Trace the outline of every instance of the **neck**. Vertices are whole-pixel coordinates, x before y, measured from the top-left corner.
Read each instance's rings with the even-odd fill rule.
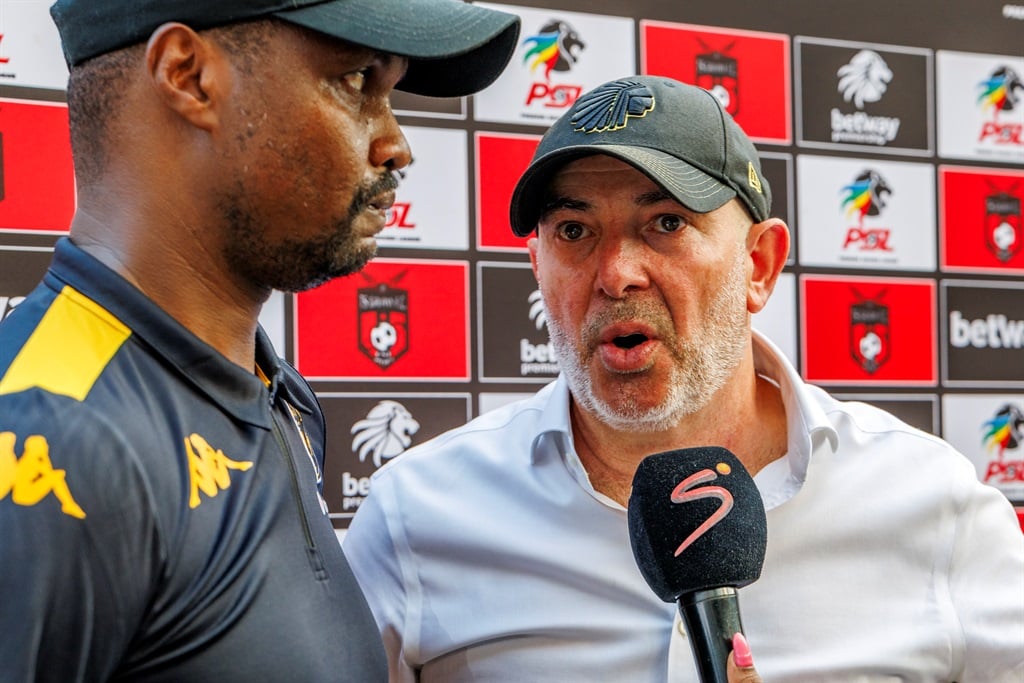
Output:
[[[255,332],[261,307],[270,292],[247,292],[233,283],[207,246],[190,237],[195,233],[188,232],[182,240],[182,231],[141,228],[139,223],[120,227],[117,222],[98,219],[80,208],[72,225],[71,238],[78,246],[126,279],[196,336],[234,363],[251,372],[255,364]]]

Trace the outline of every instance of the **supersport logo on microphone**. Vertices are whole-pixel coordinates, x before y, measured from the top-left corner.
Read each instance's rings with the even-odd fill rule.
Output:
[[[684,550],[728,515],[734,505],[734,499],[732,494],[724,488],[719,486],[706,486],[698,488],[694,488],[718,478],[719,474],[726,476],[732,472],[730,465],[724,462],[719,462],[714,469],[704,469],[689,476],[679,483],[670,494],[670,500],[675,504],[681,504],[707,498],[714,498],[720,501],[720,506],[682,542],[674,552],[674,556],[678,557]]]

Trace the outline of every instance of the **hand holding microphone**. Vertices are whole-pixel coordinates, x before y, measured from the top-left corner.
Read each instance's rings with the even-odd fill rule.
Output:
[[[689,637],[702,683],[727,683],[727,664],[734,634],[742,633],[737,590],[759,578],[767,542],[766,516],[760,494],[746,469],[729,450],[717,446],[672,450],[648,456],[639,464],[627,510],[632,551],[642,574],[655,593],[665,602],[677,602]]]

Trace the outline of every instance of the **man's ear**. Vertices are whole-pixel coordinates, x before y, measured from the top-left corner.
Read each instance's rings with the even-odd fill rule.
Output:
[[[532,268],[536,280],[538,277],[538,263],[537,258],[538,238],[536,235],[529,238],[527,242],[527,246]]]
[[[215,45],[189,27],[179,23],[172,22],[163,24],[154,31],[148,42],[146,50],[146,66],[149,77],[164,104],[192,125],[207,131],[213,130],[217,123],[214,94],[223,86],[217,79],[226,77],[222,54]]]
[[[788,227],[782,220],[775,218],[770,219],[753,225],[748,232],[747,246],[752,264],[752,270],[748,286],[747,301],[748,312],[755,314],[764,308],[773,290],[778,277],[786,263],[790,246],[790,235]]]

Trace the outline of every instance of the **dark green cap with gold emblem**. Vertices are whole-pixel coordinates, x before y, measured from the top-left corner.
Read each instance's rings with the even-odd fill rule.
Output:
[[[514,189],[510,209],[510,222],[515,235],[526,236],[534,230],[545,205],[551,178],[564,164],[595,153],[615,157],[637,168],[684,206],[699,213],[711,212],[736,197],[744,204],[756,222],[768,219],[771,205],[770,187],[762,174],[759,157],[753,144],[711,92],[664,77],[632,76],[603,84],[583,95],[544,135],[530,164]]]

